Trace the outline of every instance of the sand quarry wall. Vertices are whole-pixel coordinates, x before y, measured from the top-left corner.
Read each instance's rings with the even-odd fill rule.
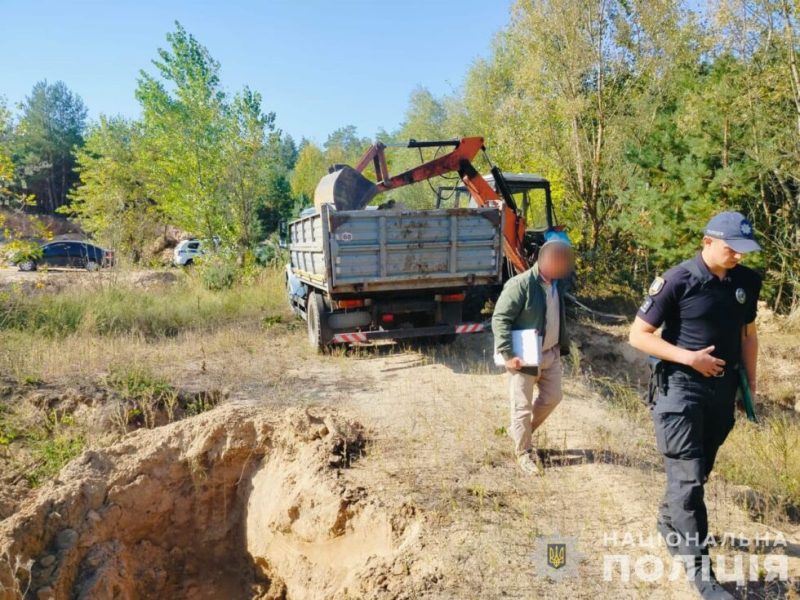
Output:
[[[391,508],[363,488],[349,483],[343,473],[364,449],[364,429],[356,422],[328,411],[318,417],[298,408],[278,415],[250,407],[225,405],[199,416],[156,429],[136,431],[109,448],[87,450],[41,488],[17,513],[0,523],[0,600],[36,599],[233,598],[270,598],[403,597],[404,582],[393,576],[395,562],[412,549],[421,528],[412,511]]]

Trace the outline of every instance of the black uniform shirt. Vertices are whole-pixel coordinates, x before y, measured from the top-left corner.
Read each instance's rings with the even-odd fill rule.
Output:
[[[750,268],[739,265],[728,271],[725,277],[721,280],[710,272],[699,252],[696,256],[667,271],[662,278],[657,278],[650,287],[649,293],[636,315],[654,327],[663,325],[662,338],[679,347],[691,350],[696,350],[715,345],[712,355],[726,361],[727,366],[735,366],[741,363],[741,334],[743,325],[755,321],[758,297],[761,286],[761,277]]]

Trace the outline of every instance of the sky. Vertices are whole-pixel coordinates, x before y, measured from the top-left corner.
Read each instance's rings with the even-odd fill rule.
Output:
[[[0,45],[3,67],[0,77],[0,93],[12,107],[23,100],[37,80],[62,81],[82,98],[93,120],[101,114],[137,117],[140,109],[133,95],[140,69],[154,72],[151,62],[177,20],[206,47],[221,64],[221,80],[226,92],[234,93],[246,85],[262,94],[264,109],[276,112],[276,125],[299,141],[303,136],[322,144],[332,130],[345,125],[355,125],[360,135],[373,138],[381,127],[391,131],[401,123],[410,93],[422,85],[438,96],[458,89],[469,66],[476,58],[489,56],[493,36],[508,23],[510,0],[261,0],[230,0],[223,2],[163,0],[116,1],[60,0],[0,0],[3,24]]]

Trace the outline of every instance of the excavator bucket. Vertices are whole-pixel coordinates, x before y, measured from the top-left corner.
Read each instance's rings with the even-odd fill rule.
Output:
[[[333,203],[337,210],[360,210],[366,206],[379,190],[377,186],[363,175],[351,167],[347,166],[341,166],[335,171],[323,177],[315,189],[314,198],[314,203],[317,210],[321,209],[322,204]]]

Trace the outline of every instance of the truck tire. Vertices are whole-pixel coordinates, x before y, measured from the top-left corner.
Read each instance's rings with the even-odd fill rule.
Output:
[[[309,291],[307,298],[306,311],[306,317],[309,343],[316,352],[322,353],[328,351],[330,337],[327,325],[325,305],[320,293]]]

